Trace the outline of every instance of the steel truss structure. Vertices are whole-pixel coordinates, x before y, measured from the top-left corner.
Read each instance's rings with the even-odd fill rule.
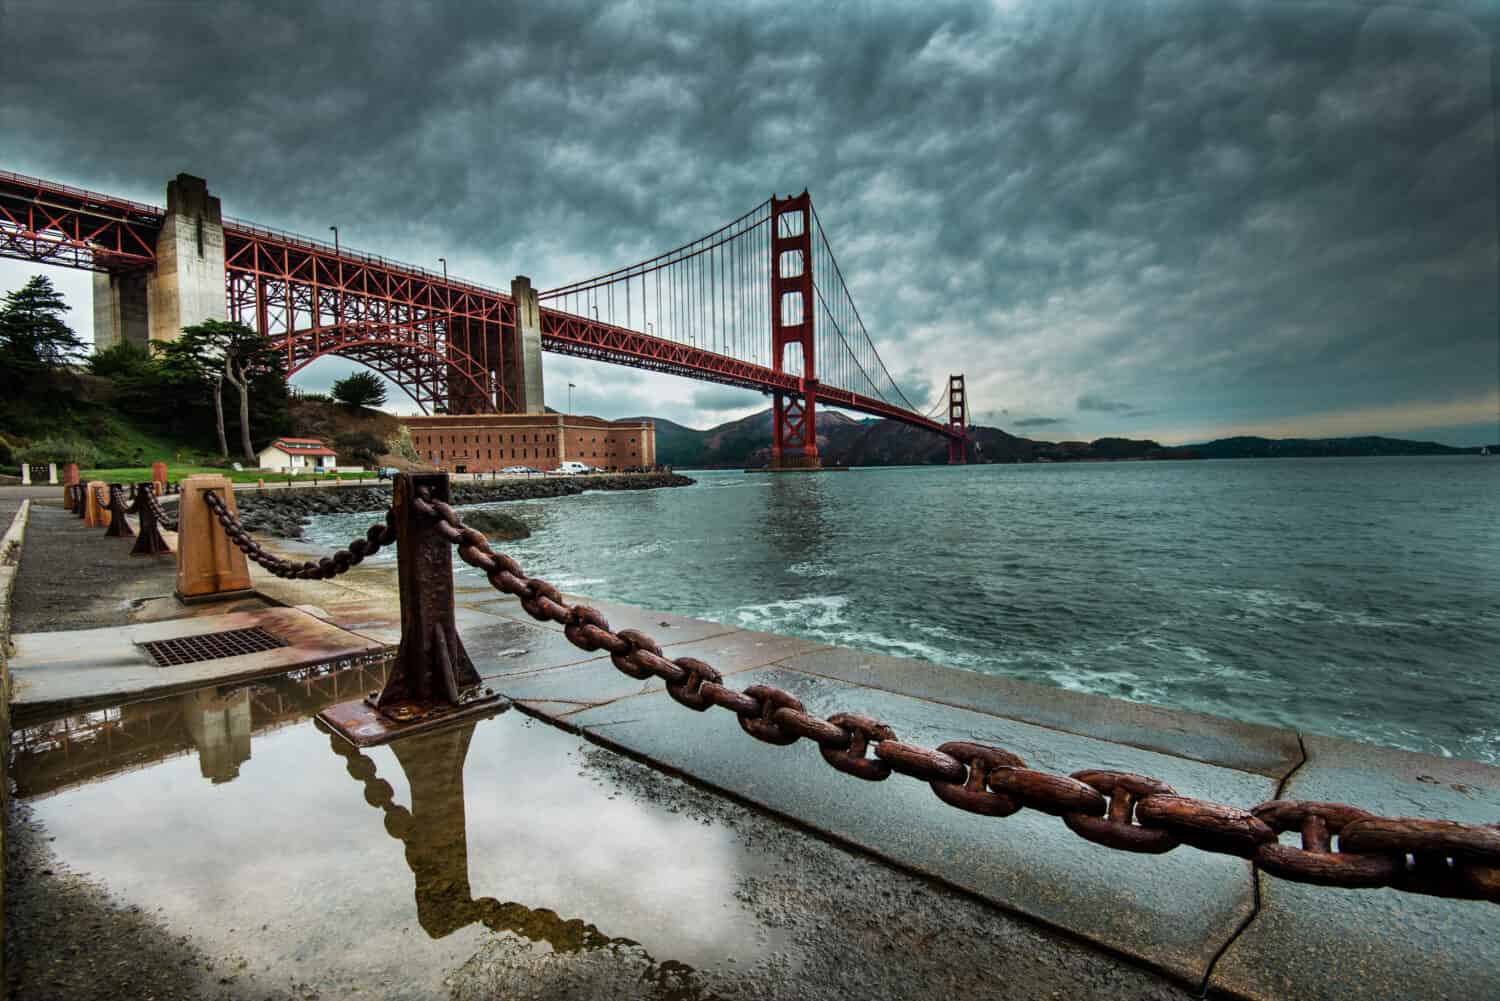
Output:
[[[962,376],[949,377],[947,420],[921,414],[895,384],[864,326],[807,192],[787,199],[773,198],[708,235],[636,265],[539,293],[543,350],[751,389],[774,397],[774,454],[787,461],[817,460],[816,405],[830,405],[912,425],[947,437],[951,462],[964,461],[968,414]],[[388,376],[427,413],[515,412],[524,383],[514,301],[508,294],[421,268],[226,217],[223,222],[227,314],[272,339],[290,376],[322,356],[341,355]],[[144,273],[154,268],[164,209],[17,174],[0,172],[0,255],[113,274]]]
[[[164,213],[158,208],[8,172],[0,172],[0,256],[101,272],[120,273],[145,270],[154,264],[156,240]]]
[[[497,292],[386,261],[345,252],[322,244],[237,222],[225,222],[227,305],[229,316],[267,335],[284,354],[289,376],[324,355],[340,355],[361,362],[391,379],[427,412],[502,412],[516,409],[518,395],[514,303]]]

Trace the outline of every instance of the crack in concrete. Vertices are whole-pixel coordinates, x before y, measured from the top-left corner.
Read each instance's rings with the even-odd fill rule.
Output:
[[[1252,899],[1252,906],[1250,912],[1210,960],[1199,988],[1199,998],[1207,998],[1214,972],[1218,964],[1259,915],[1262,908],[1261,875],[1252,864],[1250,872]],[[1309,760],[1302,733],[1298,731],[1296,735],[1300,754],[1300,758],[1279,781],[1274,794],[1274,799],[1281,799],[1292,778]]]

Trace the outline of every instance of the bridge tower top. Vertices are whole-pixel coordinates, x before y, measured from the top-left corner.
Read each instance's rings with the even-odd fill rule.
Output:
[[[817,382],[815,354],[811,225],[812,221],[811,198],[805,189],[800,195],[771,199],[771,273],[772,367],[775,372],[786,372],[787,348],[795,345],[799,350],[795,370],[800,377],[800,394],[796,397],[774,394],[772,466],[817,467],[820,463],[817,450],[815,400]]]

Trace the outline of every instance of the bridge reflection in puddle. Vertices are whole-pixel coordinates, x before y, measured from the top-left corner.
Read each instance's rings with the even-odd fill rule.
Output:
[[[310,717],[321,706],[379,685],[382,666],[350,664],[233,688],[213,689],[105,710],[17,730],[14,778],[66,865],[101,882],[120,903],[139,907],[216,958],[228,959],[263,988],[294,982],[365,997],[445,995],[445,980],[497,932],[517,935],[535,955],[629,949],[649,980],[665,985],[697,968],[711,969],[764,956],[776,943],[736,898],[737,884],[771,864],[738,844],[731,831],[617,791],[611,778],[587,766],[582,741],[512,712],[361,752],[316,726]]]

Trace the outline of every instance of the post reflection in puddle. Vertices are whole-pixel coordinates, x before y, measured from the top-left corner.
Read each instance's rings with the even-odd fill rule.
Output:
[[[502,903],[492,896],[474,900],[470,884],[463,770],[478,719],[466,721],[426,735],[389,744],[406,778],[411,797],[410,809],[396,804],[392,784],[377,776],[377,763],[317,719],[314,723],[328,736],[332,750],[345,759],[347,773],[362,784],[366,802],[382,811],[386,832],[404,845],[406,860],[414,878],[417,921],[430,937],[438,940],[476,921],[495,931],[511,931],[533,941],[545,942],[560,953],[601,948],[609,944],[638,945],[634,940],[610,937],[580,919],[565,920],[549,908],[529,908],[514,902]]]
[[[773,864],[740,843],[731,827],[680,814],[671,805],[621,791],[610,774],[587,765],[582,740],[511,712],[359,752],[316,727],[310,716],[373,680],[353,671],[334,686],[332,677],[285,678],[104,709],[17,730],[14,778],[62,864],[97,881],[123,906],[135,906],[262,986],[295,980],[341,996],[445,996],[444,981],[489,943],[510,941],[510,955],[524,968],[547,957],[609,962],[618,953],[645,960],[662,983],[766,954],[781,943],[735,895],[742,879],[765,873]]]

